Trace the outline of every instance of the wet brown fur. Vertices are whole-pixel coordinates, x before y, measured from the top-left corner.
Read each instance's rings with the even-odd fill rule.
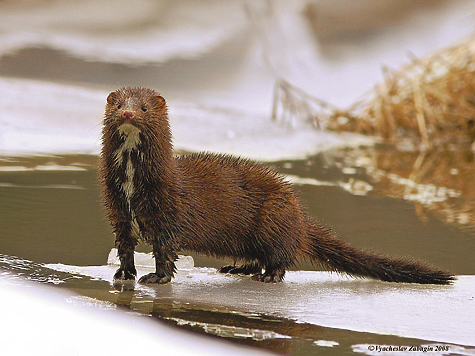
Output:
[[[244,261],[242,266],[228,266],[221,268],[219,272],[253,274],[254,281],[277,282],[282,280],[287,269],[304,258],[331,270],[393,282],[448,284],[454,279],[450,273],[407,259],[395,259],[358,250],[340,239],[333,231],[309,218],[304,211],[291,185],[269,168],[251,161],[227,155],[203,153],[174,157],[165,99],[153,90],[142,88],[122,88],[108,95],[104,122],[100,170],[103,201],[114,232],[121,265],[114,276],[115,280],[135,279],[136,273],[133,256],[136,243],[143,241],[152,245],[157,271],[144,276],[138,281],[144,283],[169,283],[175,272],[175,262],[178,250],[189,250],[211,256],[231,258]]]

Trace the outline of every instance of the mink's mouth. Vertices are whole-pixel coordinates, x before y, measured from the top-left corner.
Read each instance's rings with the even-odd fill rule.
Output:
[[[117,162],[121,162],[122,152],[129,152],[138,148],[141,142],[141,130],[135,126],[129,123],[124,123],[117,128],[121,138],[120,148],[116,152]]]
[[[119,125],[117,129],[121,135],[125,136],[136,135],[140,133],[141,131],[138,127],[129,121],[128,121]]]
[[[135,122],[127,121],[121,121],[117,127],[118,130],[121,131],[126,132],[131,131],[138,130],[138,128]]]
[[[120,126],[127,125],[136,126],[137,123],[136,122],[135,118],[129,119],[125,119],[127,118],[119,117],[117,121],[119,125]]]

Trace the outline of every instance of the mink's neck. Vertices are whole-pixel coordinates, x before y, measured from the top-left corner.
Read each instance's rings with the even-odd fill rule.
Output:
[[[178,175],[171,139],[169,135],[164,134],[159,136],[155,135],[151,136],[145,135],[143,137],[142,143],[139,147],[139,156],[143,154],[143,159],[137,163],[143,168],[144,178],[163,187],[169,186],[172,187],[177,185]]]
[[[108,157],[109,167],[113,167],[120,178],[119,180],[128,184],[134,189],[134,195],[141,194],[148,196],[152,195],[160,200],[169,201],[175,201],[178,194],[178,184],[179,179],[171,141],[171,135],[168,129],[160,130],[156,128],[148,128],[140,129],[131,125],[121,125],[109,138],[109,145],[105,143],[103,147],[110,146],[109,152],[103,152]]]
[[[145,132],[142,136],[141,144],[138,147],[136,163],[137,180],[133,182],[140,186],[137,198],[141,201],[153,211],[154,220],[163,227],[179,218],[181,210],[180,189],[180,176],[171,141],[171,136],[168,130],[164,132],[151,135]]]
[[[136,164],[138,169],[143,173],[143,178],[145,183],[153,184],[160,187],[165,192],[171,193],[176,189],[178,177],[177,169],[171,139],[171,134],[169,128],[165,127],[158,130],[144,129],[141,131],[139,144],[137,145],[138,159]]]

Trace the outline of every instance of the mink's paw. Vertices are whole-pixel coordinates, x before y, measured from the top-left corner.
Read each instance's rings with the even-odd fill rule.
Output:
[[[251,277],[252,280],[267,283],[275,283],[280,282],[283,280],[283,276],[281,276],[278,274],[268,274],[265,273],[261,274],[256,274]]]
[[[231,266],[224,266],[218,269],[217,272],[220,273],[232,273],[231,271],[235,269],[235,266],[233,266],[229,265]]]
[[[143,284],[165,284],[171,282],[172,276],[167,275],[163,274],[158,275],[157,273],[150,273],[143,276],[139,279],[138,283]]]
[[[113,284],[114,288],[119,291],[123,291],[134,290],[135,286],[135,282],[136,272],[135,268],[131,269],[121,268],[119,268],[114,275]]]
[[[135,278],[137,273],[135,269],[126,269],[121,267],[121,268],[118,269],[114,275],[114,280],[135,280]]]
[[[219,269],[218,270],[219,273],[240,274],[248,275],[251,274],[258,273],[262,272],[262,268],[256,264],[246,264],[238,267],[236,266],[224,266]]]

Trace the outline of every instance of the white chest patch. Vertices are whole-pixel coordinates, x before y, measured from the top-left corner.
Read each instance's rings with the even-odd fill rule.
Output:
[[[130,200],[134,193],[134,187],[133,180],[135,173],[135,168],[133,167],[132,160],[128,157],[126,165],[126,172],[125,170],[126,179],[122,184],[122,189],[124,192],[130,207]]]
[[[121,135],[125,136],[125,140],[121,146],[115,151],[115,162],[120,168],[123,165],[124,153],[128,153],[125,169],[125,180],[121,185],[122,191],[124,192],[127,202],[127,207],[131,215],[131,233],[135,238],[140,239],[142,235],[139,225],[136,218],[136,214],[131,205],[131,200],[135,192],[134,182],[133,181],[135,173],[135,168],[130,157],[130,152],[137,147],[140,141],[140,130],[134,126],[129,124],[123,124],[118,129]],[[141,157],[140,153],[138,157]]]

